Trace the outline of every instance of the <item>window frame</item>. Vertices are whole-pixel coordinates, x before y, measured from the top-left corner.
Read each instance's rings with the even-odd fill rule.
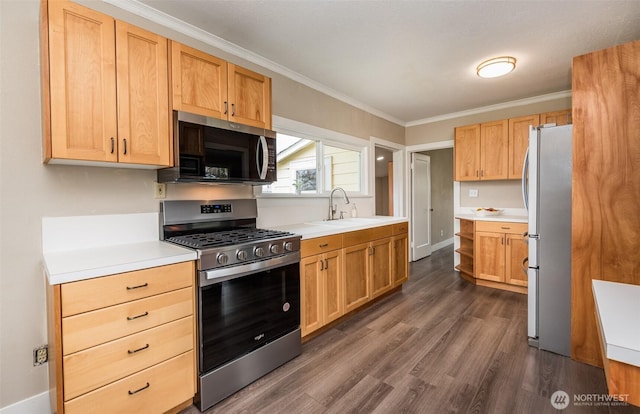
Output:
[[[316,152],[317,190],[312,193],[272,193],[263,191],[263,186],[254,186],[254,195],[258,197],[271,198],[294,197],[327,197],[331,191],[325,189],[325,182],[326,178],[324,145],[357,152],[360,154],[360,178],[360,191],[348,191],[349,196],[370,196],[369,169],[370,141],[345,134],[281,117],[273,116],[273,130],[279,133],[314,141],[316,145]]]

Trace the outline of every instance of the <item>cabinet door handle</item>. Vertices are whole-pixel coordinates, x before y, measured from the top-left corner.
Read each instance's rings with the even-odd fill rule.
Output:
[[[235,116],[235,105],[233,102],[231,105],[232,111],[231,115],[234,116]]]
[[[479,179],[480,176],[480,174],[479,170],[476,170],[476,175]]]
[[[146,385],[138,389],[133,391],[129,390],[128,393],[129,395],[133,395],[146,389],[150,387],[150,383],[148,382],[147,381]]]
[[[148,343],[144,346],[142,347],[137,349],[131,350],[127,350],[128,354],[134,354],[138,352],[149,348],[149,344]]]
[[[127,155],[127,140],[125,137],[123,140],[124,147],[123,152],[124,155]]]
[[[140,288],[147,287],[148,285],[148,283],[144,283],[140,285],[132,286],[127,286],[126,289],[128,290],[132,290]]]
[[[501,245],[504,245],[504,238],[501,238]]]
[[[328,243],[324,243],[319,245],[320,248],[324,248],[328,246]]]
[[[226,101],[224,101],[224,114],[226,115],[228,112],[228,102]]]
[[[111,139],[111,149],[110,153],[113,154],[115,150],[115,141],[114,137],[109,138]]]
[[[325,263],[325,270],[328,270],[328,259],[324,259]]]
[[[133,316],[128,316],[127,319],[128,320],[130,321],[133,320],[149,315],[149,312],[147,311],[139,315]]]
[[[324,263],[323,259],[320,259],[320,263],[321,267],[320,266],[320,271],[323,271],[324,269]]]

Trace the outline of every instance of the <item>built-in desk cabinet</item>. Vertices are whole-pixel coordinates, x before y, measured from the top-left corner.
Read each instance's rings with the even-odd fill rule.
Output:
[[[135,412],[165,412],[175,407],[190,404],[196,391],[195,354],[195,305],[193,284],[195,271],[193,261],[50,286],[48,291],[50,362],[50,384],[55,393],[51,393],[53,410],[59,414]]]

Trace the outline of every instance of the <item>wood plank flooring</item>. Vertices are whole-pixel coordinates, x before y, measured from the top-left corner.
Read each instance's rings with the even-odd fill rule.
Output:
[[[556,390],[566,391],[571,402],[562,413],[640,413],[640,409],[632,406],[609,406],[598,403],[578,405],[573,404],[574,394],[606,394],[604,371],[558,355],[528,347],[526,330],[527,308],[525,295],[472,285],[462,280],[453,269],[453,247],[437,250],[431,257],[411,264],[409,281],[397,292],[304,344],[302,355],[241,390],[208,410],[207,414],[254,413],[268,414],[373,413],[556,413],[549,399]],[[195,414],[200,411],[191,406],[181,414]]]

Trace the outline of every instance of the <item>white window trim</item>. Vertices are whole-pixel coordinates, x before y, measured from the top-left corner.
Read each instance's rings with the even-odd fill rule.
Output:
[[[370,196],[370,187],[369,178],[371,174],[369,170],[370,166],[370,141],[327,129],[273,115],[272,120],[273,130],[280,133],[299,137],[315,141],[319,140],[318,144],[320,147],[321,154],[325,154],[322,150],[323,145],[333,146],[359,152],[361,154],[360,165],[360,185],[361,191],[357,192],[349,192],[349,196]],[[323,190],[313,194],[271,193],[262,193],[262,186],[254,186],[253,192],[256,197],[272,198],[287,197],[324,197],[330,192],[325,190],[324,177],[324,160],[316,158],[318,171],[323,171],[323,173],[318,175],[318,187]]]

